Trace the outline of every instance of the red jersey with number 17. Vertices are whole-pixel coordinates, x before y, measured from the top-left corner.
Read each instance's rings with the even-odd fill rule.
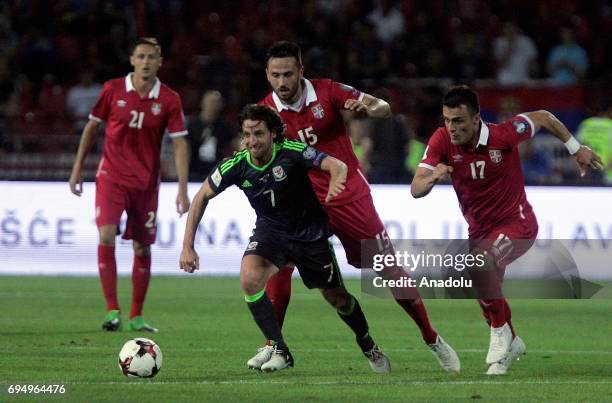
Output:
[[[132,83],[130,73],[124,78],[117,78],[106,82],[97,102],[90,113],[89,118],[98,122],[106,121],[103,157],[100,161],[96,177],[104,175],[110,181],[132,188],[144,190],[156,187],[160,179],[160,155],[163,136],[166,129],[171,137],[185,136],[188,132],[185,128],[183,112],[179,95],[157,79],[155,84],[147,96],[141,98]]]
[[[452,183],[458,198],[462,212],[469,225],[469,238],[478,238],[506,220],[515,216],[519,219],[525,219],[525,216],[532,213],[532,208],[526,197],[517,145],[521,142],[530,139],[534,134],[534,123],[525,115],[521,114],[501,124],[494,124],[482,122],[478,142],[475,147],[456,146],[451,143],[449,132],[442,126],[430,138],[422,160],[418,166],[433,170],[439,162],[453,167]]]
[[[313,147],[344,162],[348,167],[346,187],[345,191],[331,201],[328,205],[342,205],[358,199],[369,194],[370,188],[363,174],[359,163],[353,151],[351,142],[342,116],[340,111],[344,108],[344,103],[349,99],[361,100],[363,96],[362,92],[350,86],[335,82],[329,79],[315,79],[311,80],[303,79],[304,94],[302,99],[295,105],[285,105],[273,91],[259,102],[277,110],[286,126],[285,136],[289,139],[303,142]],[[310,170],[309,175],[314,190],[319,200],[323,204],[328,190],[329,180],[329,174],[320,170]]]

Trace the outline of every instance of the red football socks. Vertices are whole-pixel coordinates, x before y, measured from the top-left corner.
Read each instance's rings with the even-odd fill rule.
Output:
[[[141,316],[145,299],[147,292],[151,275],[150,271],[151,265],[151,256],[139,256],[135,255],[134,260],[132,274],[132,302],[131,306],[130,319],[136,316]]]
[[[280,328],[282,328],[286,312],[289,304],[291,293],[291,279],[294,268],[291,266],[286,266],[269,279],[266,288],[266,293],[271,301],[275,309],[276,315]]]
[[[437,337],[437,332],[432,327],[429,321],[428,315],[423,301],[420,299],[396,299],[396,302],[403,308],[405,312],[409,314],[419,328],[423,339],[428,344],[432,344],[436,343]]]
[[[115,254],[115,247],[113,246],[98,245],[98,266],[100,279],[103,292],[107,307],[107,311],[120,309],[117,299],[117,274]]]
[[[483,306],[487,309],[489,318],[491,322],[491,327],[498,328],[502,326],[506,323],[505,306],[506,305],[504,299],[485,299],[481,301],[481,306]]]

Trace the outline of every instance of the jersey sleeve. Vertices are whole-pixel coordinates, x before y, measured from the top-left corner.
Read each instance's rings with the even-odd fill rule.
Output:
[[[110,113],[110,108],[112,104],[112,95],[113,91],[110,82],[106,82],[104,85],[96,103],[92,109],[89,115],[89,119],[99,122],[106,121]]]
[[[327,156],[327,154],[305,144],[297,141],[285,140],[281,145],[282,149],[288,152],[292,159],[296,161],[296,165],[308,169],[320,169],[322,160]]]
[[[511,148],[515,148],[518,144],[531,138],[535,134],[534,130],[535,128],[533,122],[524,114],[519,114],[498,126],[501,136],[502,143]]]
[[[437,164],[447,162],[446,154],[445,150],[447,149],[444,139],[445,134],[442,129],[438,129],[430,138],[423,154],[423,156],[418,166],[427,169],[434,170]]]
[[[186,136],[188,133],[185,126],[185,121],[184,114],[182,108],[182,104],[179,96],[177,94],[170,103],[169,108],[168,121],[167,125],[168,135],[172,138]]]
[[[349,99],[363,100],[364,93],[351,86],[344,84],[332,81],[330,91],[330,96],[335,107],[339,109],[343,109],[345,102]]]
[[[327,155],[327,154],[312,147],[308,146],[303,149],[303,150],[298,157],[301,166],[305,167],[307,169],[321,169],[321,164],[323,160]]]
[[[217,164],[206,179],[208,182],[212,190],[217,194],[221,193],[230,186],[237,183],[238,173],[237,164],[238,164],[235,158],[226,159]]]

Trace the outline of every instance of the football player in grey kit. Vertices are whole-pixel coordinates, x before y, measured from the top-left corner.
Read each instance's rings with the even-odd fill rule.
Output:
[[[247,304],[255,321],[266,338],[271,341],[274,351],[267,362],[256,368],[266,372],[279,370],[293,366],[294,360],[283,338],[272,303],[264,291],[267,280],[289,262],[294,262],[307,288],[319,288],[323,296],[337,311],[339,316],[355,333],[357,343],[375,372],[390,372],[389,361],[370,336],[367,321],[356,298],[349,293],[344,286],[332,247],[328,240],[331,233],[327,216],[314,193],[308,177],[308,169],[320,169],[330,174],[329,188],[325,202],[329,202],[344,190],[347,170],[344,163],[300,142],[290,141],[283,138],[284,125],[278,113],[265,105],[247,105],[242,112],[240,118],[246,149],[217,165],[194,198],[187,222],[180,261],[180,268],[190,273],[199,268],[199,258],[194,248],[195,232],[209,200],[231,185],[236,185],[242,189],[257,214],[256,226],[243,257],[240,272],[240,280]]]

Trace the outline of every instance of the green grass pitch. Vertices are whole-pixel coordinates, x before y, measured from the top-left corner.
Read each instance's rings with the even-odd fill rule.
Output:
[[[293,293],[284,332],[296,360],[295,368],[270,374],[247,370],[244,364],[263,340],[245,305],[237,278],[184,277],[153,277],[145,313],[148,321],[162,330],[153,336],[128,332],[104,333],[99,329],[104,313],[98,278],[50,277],[0,277],[0,401],[25,401],[8,395],[6,390],[9,384],[66,384],[67,395],[56,398],[47,396],[45,400],[90,402],[139,401],[177,402],[182,401],[459,401],[612,401],[612,300],[511,300],[515,326],[527,345],[528,355],[513,366],[507,376],[491,378],[485,375],[484,359],[488,345],[488,332],[476,303],[469,300],[426,300],[432,323],[458,352],[462,362],[462,373],[454,376],[445,374],[422,342],[415,325],[392,300],[361,295],[357,280],[347,281],[347,285],[360,299],[375,339],[391,360],[392,373],[384,375],[372,373],[353,340],[352,334],[315,290],[309,291],[297,279],[293,283]],[[123,377],[117,365],[117,354],[124,341],[140,335],[154,339],[165,353],[161,372],[154,379],[134,379]],[[121,277],[119,281],[120,297],[125,314],[129,311],[130,278]]]

